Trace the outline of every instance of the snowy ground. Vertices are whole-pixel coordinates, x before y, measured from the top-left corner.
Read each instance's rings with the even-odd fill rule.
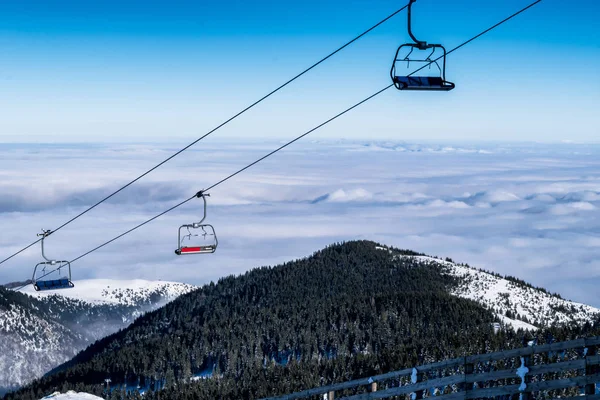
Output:
[[[102,398],[87,393],[71,391],[67,391],[69,392],[63,394],[56,392],[50,395],[43,397],[42,400],[46,399],[59,400],[101,400]]]
[[[271,265],[312,254],[316,250],[339,240],[366,239],[442,257],[446,257],[507,275],[513,275],[571,299],[600,308],[600,146],[577,144],[427,144],[395,142],[306,142],[297,143],[212,190],[208,203],[208,222],[214,225],[220,241],[215,255],[175,256],[178,226],[201,219],[201,202],[193,201],[72,264],[74,281],[93,278],[165,280],[201,284],[263,265]],[[41,228],[53,229],[177,150],[177,145],[86,145],[0,144],[0,259],[32,242]],[[208,140],[199,144],[47,239],[47,253],[51,258],[72,259],[157,214],[271,151],[282,143],[233,143]],[[28,279],[40,257],[39,246],[34,246],[0,267],[0,282]]]
[[[176,282],[160,281],[150,281],[141,279],[129,280],[101,279],[83,279],[81,280],[76,280],[74,288],[55,291],[48,291],[36,292],[31,285],[21,290],[25,293],[40,298],[48,296],[59,295],[70,298],[81,300],[95,304],[109,304],[138,305],[143,302],[150,301],[152,294],[161,294],[164,300],[174,299],[181,295],[189,292],[197,288],[193,285]]]
[[[46,309],[38,310],[35,305],[15,304],[4,309],[0,307],[0,388],[16,387],[29,382],[69,359],[92,342],[126,327],[136,318],[144,313],[155,309],[183,294],[193,290],[195,286],[174,282],[135,280],[103,280],[77,280],[74,288],[47,292],[35,292],[31,286],[24,289],[25,293],[47,301],[52,305]],[[70,316],[70,322],[64,323],[59,316],[64,313]],[[1,368],[4,365],[11,365],[11,368]],[[111,307],[99,307],[107,304]]]
[[[509,311],[523,319],[542,325],[548,325],[553,323],[568,324],[573,322],[580,324],[587,322],[594,322],[594,316],[600,314],[600,309],[583,304],[562,299],[547,293],[529,287],[525,287],[511,281],[467,267],[455,265],[452,269],[452,274],[460,278],[462,283],[455,293],[458,296],[475,300],[495,309],[497,309],[499,314],[504,315]]]
[[[460,284],[452,293],[457,296],[477,301],[495,312],[504,323],[518,329],[538,329],[533,324],[540,326],[548,326],[554,324],[582,324],[586,322],[593,322],[600,314],[600,309],[580,303],[562,299],[549,293],[530,287],[524,286],[514,282],[474,268],[455,264],[455,263],[426,256],[403,256],[403,257],[416,259],[424,263],[435,264],[448,268],[450,274],[459,278]],[[507,313],[511,313],[513,318],[508,318]]]

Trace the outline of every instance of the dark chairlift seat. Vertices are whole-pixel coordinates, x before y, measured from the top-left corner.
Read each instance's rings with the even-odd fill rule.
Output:
[[[454,89],[455,85],[451,82],[445,81],[440,77],[430,77],[408,76],[394,76],[393,81],[396,87],[401,90],[410,90],[433,91],[448,91]]]
[[[74,287],[74,284],[67,278],[60,278],[62,279],[46,280],[36,281],[34,285],[34,289],[38,291],[52,290],[61,289],[65,289]]]

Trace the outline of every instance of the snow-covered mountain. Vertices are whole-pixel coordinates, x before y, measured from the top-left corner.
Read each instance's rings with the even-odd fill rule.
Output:
[[[36,292],[30,287],[24,289],[22,293],[0,288],[0,394],[8,389],[18,387],[40,376],[71,358],[90,344],[99,339],[126,327],[136,318],[143,313],[158,308],[181,295],[193,290],[196,286],[174,282],[136,280],[83,280],[77,281],[74,289],[46,292]]]
[[[22,292],[40,299],[57,296],[83,301],[92,304],[104,304],[134,306],[149,305],[155,308],[161,305],[195,289],[195,286],[183,283],[164,281],[151,281],[139,279],[131,280],[92,279],[88,280],[76,280],[74,288],[66,290],[37,292],[30,286],[24,288]]]
[[[420,263],[427,264],[434,264],[442,268],[444,273],[456,278],[457,284],[451,290],[451,294],[476,301],[494,312],[503,324],[517,329],[521,328],[535,330],[541,327],[556,325],[581,325],[587,322],[592,322],[600,317],[600,309],[587,305],[563,299],[558,295],[550,293],[543,289],[537,288],[517,279],[504,277],[465,265],[428,256],[414,256],[398,255],[386,247],[378,246],[379,250],[388,250],[393,257],[411,258]]]
[[[0,289],[0,386],[19,386],[35,377],[72,358],[77,352],[96,340],[128,325],[139,314],[158,307],[195,288],[193,286],[173,282],[89,280],[76,282],[76,288],[50,293],[37,293],[30,289],[24,294]],[[406,268],[422,268],[426,265],[433,266],[447,278],[449,292],[453,295],[475,301],[495,313],[502,329],[520,328],[531,329],[558,324],[572,325],[595,321],[600,317],[600,309],[566,300],[514,278],[504,277],[450,261],[408,252],[378,245],[376,249],[403,267],[396,270],[401,272]]]
[[[75,355],[74,346],[80,348],[84,346],[85,341],[82,335],[71,330],[62,322],[60,316],[54,313],[46,304],[28,299],[28,296],[0,289],[0,394],[11,388],[15,388],[42,375],[52,367]]]
[[[493,310],[505,321],[514,325],[519,323],[532,324],[538,327],[560,324],[571,325],[581,325],[587,322],[593,323],[600,313],[600,309],[584,304],[563,299],[557,295],[549,293],[543,289],[535,288],[522,282],[505,278],[469,267],[453,264],[449,265],[451,274],[459,278],[459,287],[452,292],[458,296],[474,300]]]

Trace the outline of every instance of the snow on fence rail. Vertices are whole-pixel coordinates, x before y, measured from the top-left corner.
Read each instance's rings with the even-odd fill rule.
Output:
[[[442,400],[462,400],[501,397],[508,400],[516,396],[521,400],[532,399],[535,392],[542,399],[581,400],[600,399],[600,356],[597,351],[600,346],[600,336],[567,341],[457,358],[369,377],[306,390],[281,396],[266,398],[261,400],[324,399],[333,400],[337,398],[344,400],[384,399],[398,396],[403,399],[409,396],[411,400],[417,400],[430,397]]]

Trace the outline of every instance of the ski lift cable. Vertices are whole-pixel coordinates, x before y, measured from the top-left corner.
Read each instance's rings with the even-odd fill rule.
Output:
[[[151,222],[171,211],[183,205],[207,191],[212,189],[230,179],[254,165],[297,141],[318,129],[331,122],[375,97],[393,87],[394,85],[390,84],[331,118],[283,145],[241,169],[203,190],[195,194],[189,198],[173,206],[167,210],[138,225],[81,255],[70,261],[71,264],[126,235]],[[544,0],[536,0],[527,6],[514,13],[506,18],[448,51],[447,55],[452,53],[515,17]],[[442,57],[440,57],[412,72],[409,76],[427,67]],[[14,290],[19,290],[28,285],[26,285]]]
[[[72,263],[105,246],[133,231],[141,227],[167,213],[179,207],[197,197],[201,197],[201,194],[223,183],[256,164],[281,150],[338,118],[368,101],[392,87],[394,85],[391,84],[371,95],[324,122],[306,132],[283,145],[258,159],[232,174],[209,187],[200,191],[189,198],[179,203],[165,211],[138,225],[131,229],[108,241],[85,253],[70,261]]]
[[[290,79],[251,104],[200,137],[167,158],[117,190],[108,195],[50,232],[49,235],[60,230],[111,198],[133,184],[196,144],[240,116],[245,113],[293,82],[352,44],[368,34],[407,8],[408,3],[363,32],[324,57]],[[0,261],[0,265],[9,260],[38,243],[42,239],[38,239],[20,250]]]
[[[83,254],[68,263],[72,263],[109,244],[130,233],[162,216],[175,209],[179,207],[197,197],[195,193],[193,196],[175,205],[161,213],[121,234],[104,243],[89,251]],[[57,271],[59,269],[57,268],[50,271],[39,277],[41,279]],[[28,283],[13,290],[18,291],[29,285]]]
[[[208,191],[223,183],[256,164],[281,150],[334,120],[387,90],[393,86],[393,83],[368,97],[312,129],[290,141],[248,165],[209,187],[202,191]],[[487,33],[542,1],[543,0],[536,0],[536,1],[508,17],[482,32],[448,51],[446,55],[448,55],[452,53]],[[419,68],[407,75],[407,76],[411,76],[439,60],[445,56],[442,55]]]

